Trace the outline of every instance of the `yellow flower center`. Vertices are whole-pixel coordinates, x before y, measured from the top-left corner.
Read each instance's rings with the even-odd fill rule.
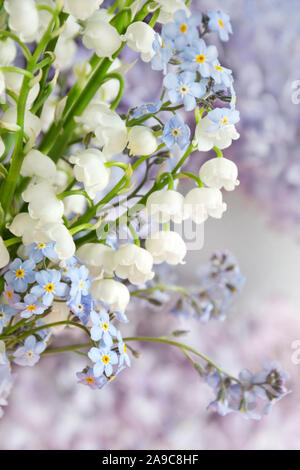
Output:
[[[224,125],[228,123],[228,119],[224,117],[221,121],[221,125]]]
[[[84,281],[80,280],[78,286],[79,290],[82,290],[84,286]]]
[[[182,87],[181,85],[179,89],[181,93],[182,94],[187,94],[189,90],[189,89],[186,85],[182,85]]]
[[[221,28],[222,27],[223,29],[224,25],[224,22],[220,19],[219,18],[218,22]]]
[[[188,28],[187,24],[183,23],[180,27],[180,30],[182,34],[185,34],[187,32]]]
[[[28,305],[27,308],[28,311],[35,311],[36,310],[36,306],[34,305]]]
[[[206,59],[205,55],[203,54],[198,54],[196,58],[196,62],[200,63],[204,63]]]
[[[109,328],[108,324],[104,322],[102,324],[102,329],[105,331],[107,331]]]
[[[25,356],[28,358],[32,358],[33,356],[33,352],[34,351],[30,350],[26,352]]]
[[[224,69],[220,66],[216,65],[215,68],[216,70],[221,71]]]
[[[114,374],[113,376],[112,374],[109,378],[109,380],[110,382],[114,380],[115,378]]]
[[[24,273],[25,274],[23,269],[18,269],[16,272],[16,276],[17,278],[21,278],[24,277]]]
[[[124,344],[123,348],[124,354],[127,354],[126,344],[125,346]]]
[[[161,45],[164,50],[166,46],[165,45],[165,44],[163,40]]]
[[[92,384],[90,383],[95,383],[95,379],[94,378],[89,376],[90,377],[86,377],[85,379],[87,383]]]
[[[110,359],[108,355],[103,355],[102,359],[103,363],[108,364],[110,360]]]
[[[12,292],[8,290],[7,293],[7,297],[10,299],[14,298],[13,297],[13,293]]]
[[[45,287],[45,290],[48,292],[53,292],[54,290],[54,285],[52,283],[48,283]]]
[[[46,246],[46,244],[42,242],[40,242],[39,244],[38,242],[37,248],[41,250],[45,248]]]
[[[180,135],[180,129],[176,128],[175,127],[172,131],[172,135],[175,137],[181,136]]]

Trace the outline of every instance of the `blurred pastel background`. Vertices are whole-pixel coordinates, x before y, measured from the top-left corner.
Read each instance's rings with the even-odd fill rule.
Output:
[[[231,15],[234,34],[228,43],[219,44],[223,64],[233,69],[241,119],[238,128],[242,138],[225,151],[239,166],[241,185],[234,193],[225,194],[229,209],[221,221],[208,221],[205,226],[205,244],[201,251],[188,253],[186,265],[176,269],[177,282],[188,285],[197,283],[196,271],[216,249],[229,249],[235,256],[246,279],[245,287],[224,323],[212,322],[203,325],[194,320],[179,320],[163,310],[133,309],[128,313],[132,323],[124,329],[124,335],[134,333],[153,335],[164,334],[178,328],[191,330],[185,340],[207,354],[234,375],[244,367],[258,371],[264,359],[277,359],[290,374],[292,393],[274,407],[270,415],[257,422],[244,420],[238,416],[221,417],[205,410],[213,393],[178,352],[165,346],[134,345],[142,355],[115,382],[101,391],[93,391],[76,383],[75,373],[85,364],[82,358],[67,354],[43,358],[35,368],[19,368],[14,389],[0,424],[0,449],[300,449],[300,366],[292,362],[292,343],[300,338],[300,167],[299,152],[300,106],[292,102],[292,84],[300,78],[300,4],[298,0],[195,0],[193,5],[203,11],[209,8],[221,8]],[[140,62],[128,76],[127,104],[134,106],[154,98],[160,87],[161,75]],[[199,160],[191,164],[199,167]]]

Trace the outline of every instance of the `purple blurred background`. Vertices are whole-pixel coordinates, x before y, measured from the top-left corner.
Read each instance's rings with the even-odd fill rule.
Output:
[[[191,331],[186,340],[234,374],[244,367],[259,371],[263,359],[277,359],[290,374],[292,393],[275,406],[270,415],[257,422],[245,421],[239,416],[220,417],[205,410],[212,397],[211,391],[178,352],[165,346],[134,345],[141,353],[141,357],[133,360],[132,368],[125,371],[116,382],[98,392],[76,384],[75,374],[85,363],[84,359],[68,354],[43,358],[35,368],[19,368],[16,383],[0,426],[0,449],[300,449],[299,419],[300,366],[292,363],[292,342],[300,339],[300,296],[299,283],[300,249],[297,241],[300,230],[300,164],[298,155],[300,107],[292,102],[292,83],[299,79],[300,27],[300,4],[298,0],[203,0],[192,2],[204,11],[208,8],[221,8],[231,15],[234,33],[228,44],[218,44],[222,63],[234,71],[241,121],[237,126],[242,138],[225,151],[226,156],[235,160],[239,167],[241,186],[232,194],[225,194],[229,209],[221,221],[209,221],[205,227],[205,246],[199,253],[189,252],[186,265],[176,269],[177,281],[187,285],[197,283],[196,269],[207,261],[213,250],[227,248],[235,255],[246,278],[244,290],[225,323],[214,322],[204,325],[194,320],[179,320],[163,311],[135,310],[133,306],[129,314],[131,322],[124,330],[124,335],[134,333],[157,335],[183,328]],[[125,103],[134,106],[155,98],[160,89],[161,75],[140,62],[130,71]],[[199,160],[192,163],[198,169]]]

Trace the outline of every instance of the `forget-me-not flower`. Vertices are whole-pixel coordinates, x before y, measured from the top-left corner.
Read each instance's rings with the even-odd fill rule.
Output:
[[[157,32],[152,46],[155,54],[151,60],[151,65],[152,69],[157,71],[162,70],[165,75],[167,71],[167,66],[173,54],[173,42],[169,40],[162,41],[162,40]]]
[[[29,318],[33,315],[40,315],[45,311],[47,307],[37,300],[37,297],[32,294],[28,293],[24,298],[24,302],[19,302],[15,304],[15,308],[16,308],[21,311],[20,312],[20,316],[23,318]]]
[[[170,73],[164,78],[163,85],[167,88],[170,101],[174,104],[178,103],[182,100],[186,111],[192,111],[196,106],[196,98],[200,98],[205,95],[206,89],[205,85],[200,82],[196,82],[196,73],[187,71],[178,75],[174,73]]]
[[[108,380],[105,376],[95,377],[92,368],[88,368],[88,369],[81,372],[77,372],[76,375],[78,379],[78,383],[80,383],[88,386],[93,390],[97,389],[101,389],[108,381]]]
[[[106,376],[109,377],[113,374],[113,365],[118,364],[118,356],[116,352],[111,350],[108,348],[104,348],[98,349],[100,348],[92,347],[88,353],[89,358],[95,363],[93,370],[95,377],[100,377],[105,371]]]
[[[214,80],[217,85],[223,85],[227,88],[231,88],[233,81],[232,72],[231,70],[220,65],[219,61],[217,59],[212,65],[211,72],[211,76]]]
[[[19,312],[13,308],[7,305],[0,304],[0,333],[2,333],[3,329],[8,323],[11,317],[17,314]]]
[[[31,288],[31,293],[38,298],[42,297],[42,303],[47,306],[50,306],[54,298],[54,296],[63,297],[67,294],[68,286],[60,281],[61,277],[61,273],[56,270],[52,269],[50,270],[44,270],[37,272],[35,277],[38,284]]]
[[[40,354],[45,350],[46,346],[46,342],[37,342],[35,337],[32,335],[25,339],[24,346],[19,347],[13,354],[15,363],[22,366],[34,366],[38,362],[40,358]]]
[[[162,102],[160,101],[156,102],[158,103],[152,104],[154,103],[148,104],[144,104],[136,108],[133,113],[133,117],[136,119],[137,119],[149,114],[156,114],[160,109],[162,105]]]
[[[82,296],[87,296],[89,292],[91,285],[91,281],[92,280],[88,279],[89,273],[88,269],[82,265],[81,267],[75,268],[70,269],[68,273],[68,277],[71,281],[71,286],[69,294],[71,301],[73,300],[76,304],[80,303]]]
[[[199,33],[197,27],[201,24],[202,15],[195,13],[188,17],[184,10],[179,10],[174,13],[173,18],[174,21],[168,23],[163,26],[162,31],[162,35],[163,41],[171,40],[174,44],[176,50],[182,50],[186,45],[199,38]]]
[[[91,294],[87,294],[89,295],[82,295],[80,300],[78,303],[77,299],[69,299],[67,303],[67,304],[70,308],[71,311],[80,319],[84,326],[88,323],[89,317],[93,307],[93,302]]]
[[[124,363],[124,361],[129,368],[131,364],[130,358],[127,351],[126,345],[123,340],[120,332],[119,330],[117,335],[118,343],[118,348],[120,355],[119,360],[119,364],[121,367]]]
[[[176,115],[165,125],[163,133],[163,142],[170,148],[174,146],[176,142],[182,151],[189,143],[190,141],[190,129],[183,121],[178,115]]]
[[[222,41],[228,41],[229,37],[229,34],[232,34],[232,28],[229,15],[224,12],[220,10],[216,11],[214,10],[210,10],[207,12],[208,20],[208,27],[210,31],[214,31],[218,32],[219,36]]]
[[[198,39],[200,40],[195,41],[188,47],[186,47],[180,56],[183,61],[181,65],[182,69],[186,70],[197,71],[201,74],[201,77],[206,78],[211,76],[212,69],[212,65],[216,60],[218,55],[218,51],[214,45],[207,46],[203,39]]]
[[[4,277],[7,283],[12,286],[16,292],[25,292],[29,284],[34,282],[35,278],[35,274],[32,270],[35,268],[35,264],[33,260],[27,260],[23,262],[20,258],[16,258],[9,266],[9,270],[5,273]]]
[[[55,242],[49,242],[47,243],[41,242],[37,243],[33,243],[25,247],[25,255],[32,259],[35,263],[39,263],[44,257],[53,260],[57,260],[58,256],[54,248],[55,244]]]
[[[93,325],[91,329],[91,338],[95,341],[102,339],[106,346],[110,348],[113,344],[112,336],[117,336],[117,331],[115,327],[110,323],[109,315],[105,310],[101,310],[99,314],[94,311],[91,312],[91,318]]]
[[[217,108],[213,110],[208,112],[207,116],[212,123],[212,125],[208,127],[207,131],[210,132],[216,131],[228,125],[233,125],[240,121],[240,112],[234,109],[222,108]]]

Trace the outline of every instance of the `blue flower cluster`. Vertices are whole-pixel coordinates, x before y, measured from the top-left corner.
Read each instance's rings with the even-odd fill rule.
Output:
[[[175,306],[172,308],[171,312],[180,315],[188,316],[192,315],[196,318],[205,323],[212,319],[220,321],[224,321],[235,298],[242,290],[245,280],[233,255],[228,252],[217,252],[212,255],[209,265],[206,270],[199,271],[200,285],[202,289],[195,289],[190,295],[179,299]]]
[[[179,10],[174,13],[173,20],[162,27],[161,36],[156,34],[153,47],[155,53],[151,63],[153,69],[163,71],[165,77],[163,82],[164,88],[168,95],[169,101],[163,104],[161,100],[155,104],[144,105],[134,110],[132,115],[134,119],[152,115],[162,110],[168,110],[168,105],[172,104],[177,108],[183,107],[187,111],[193,111],[198,104],[208,112],[208,116],[212,123],[207,132],[217,131],[225,126],[233,124],[239,121],[239,113],[235,109],[236,96],[233,86],[233,79],[231,70],[222,66],[219,61],[217,48],[213,45],[207,45],[202,37],[209,32],[217,31],[221,40],[227,41],[232,30],[229,16],[225,12],[209,10],[205,16],[197,13],[188,16],[185,10]],[[179,116],[175,115],[164,127],[162,139],[170,150],[176,143],[182,150],[190,143],[190,129]],[[226,102],[230,101],[230,108],[219,107],[215,103],[217,99]],[[175,71],[168,72],[168,64],[175,65]]]
[[[280,365],[276,362],[271,362],[265,361],[263,370],[253,375],[249,370],[245,369],[241,371],[237,379],[234,380],[215,370],[208,369],[204,372],[206,383],[215,390],[216,398],[209,404],[208,408],[223,416],[232,413],[236,413],[247,419],[260,420],[263,414],[268,414],[272,406],[290,392],[286,387],[286,383],[289,378],[288,374],[283,371]]]
[[[86,371],[78,374],[79,381],[95,388],[100,388],[109,381],[123,369],[125,365],[130,366],[130,359],[120,332],[112,323],[113,319],[123,322],[129,321],[124,313],[112,311],[109,306],[101,302],[93,300],[90,290],[93,279],[89,277],[89,270],[75,256],[59,264],[55,249],[54,243],[34,243],[25,248],[26,260],[17,258],[9,264],[4,276],[5,281],[4,294],[5,303],[0,304],[0,341],[1,335],[5,337],[10,330],[14,332],[19,322],[22,329],[20,339],[16,337],[8,351],[10,357],[14,363],[23,366],[34,366],[39,360],[41,355],[49,344],[52,334],[51,320],[46,317],[51,313],[55,301],[55,309],[61,301],[69,307],[69,315],[65,322],[71,321],[75,326],[77,322],[85,327],[91,338],[92,348],[89,353],[90,360],[95,363],[93,370],[88,366]],[[83,375],[87,380],[82,380]]]

